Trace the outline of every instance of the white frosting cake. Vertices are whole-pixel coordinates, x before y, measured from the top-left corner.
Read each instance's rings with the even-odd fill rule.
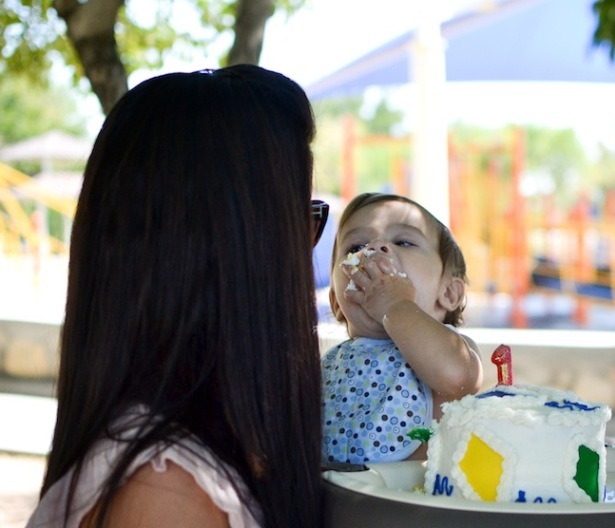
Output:
[[[498,385],[491,390],[443,404],[443,418],[434,426],[434,433],[429,440],[425,481],[425,492],[429,494],[451,496],[480,501],[544,503],[555,502],[603,502],[606,478],[606,450],[604,446],[606,423],[612,415],[609,406],[582,401],[573,393],[542,387],[518,385]]]

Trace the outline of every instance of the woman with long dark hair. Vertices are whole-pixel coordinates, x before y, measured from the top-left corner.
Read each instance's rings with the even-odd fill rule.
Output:
[[[311,214],[313,114],[303,89],[283,75],[254,66],[243,65],[199,72],[168,74],[146,81],[129,91],[108,115],[87,164],[72,233],[66,313],[62,334],[57,421],[40,503],[27,526],[123,527],[250,526],[290,528],[315,527],[320,524],[320,375],[311,251],[316,230]]]

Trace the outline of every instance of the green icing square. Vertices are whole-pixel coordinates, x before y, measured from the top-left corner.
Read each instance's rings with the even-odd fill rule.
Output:
[[[579,457],[576,468],[576,472],[574,479],[577,484],[582,490],[586,492],[593,502],[599,502],[599,482],[598,482],[600,458],[598,453],[584,445],[580,445],[578,449]]]

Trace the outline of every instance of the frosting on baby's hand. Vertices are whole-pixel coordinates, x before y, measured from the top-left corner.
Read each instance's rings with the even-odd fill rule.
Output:
[[[361,260],[363,256],[366,258],[372,258],[376,251],[372,248],[366,247],[360,251],[353,253],[349,253],[346,258],[342,261],[341,265],[348,266],[351,275],[353,275],[361,269]],[[390,277],[398,276],[403,278],[407,278],[407,274],[403,272],[399,272],[394,266],[390,257],[386,257],[391,263],[391,269],[389,273]],[[346,290],[357,291],[356,284],[351,280],[346,289]]]
[[[345,291],[359,291],[356,285],[353,280],[350,280],[346,288],[345,287]]]

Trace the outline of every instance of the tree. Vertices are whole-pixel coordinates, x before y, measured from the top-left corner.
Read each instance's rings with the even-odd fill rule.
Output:
[[[291,13],[299,8],[306,0],[149,0],[150,10],[156,13],[155,23],[147,27],[137,20],[129,8],[136,0],[4,0],[0,5],[0,75],[11,73],[26,73],[40,82],[45,82],[51,63],[58,60],[73,67],[75,80],[87,78],[105,113],[127,89],[127,76],[138,68],[158,68],[169,54],[185,52],[186,47],[203,51],[217,37],[234,32],[234,40],[225,64],[234,64],[239,62],[258,63],[267,19],[279,8]],[[595,44],[608,46],[611,58],[615,61],[615,0],[596,0],[593,5],[597,21],[593,39]],[[194,12],[194,16],[201,24],[201,32],[196,36],[187,31],[177,30],[173,23],[175,10],[186,6]]]
[[[79,114],[76,101],[67,91],[56,87],[41,88],[33,85],[28,78],[21,76],[8,76],[0,81],[0,107],[2,111],[2,119],[0,119],[0,147],[9,144],[38,135],[53,129],[61,130],[76,136],[81,136],[85,134],[86,124],[83,116]]]
[[[186,49],[202,51],[222,34],[234,32],[234,40],[225,64],[248,63],[257,64],[260,58],[266,22],[278,7],[291,14],[303,4],[304,0],[166,0],[149,1],[155,14],[153,27],[144,25],[129,8],[132,0],[5,0],[0,7],[0,26],[4,27],[0,42],[0,73],[25,73],[40,82],[46,82],[51,63],[55,60],[74,67],[76,81],[86,77],[106,114],[127,89],[127,76],[137,68],[159,68],[167,56],[173,53],[186,53]],[[197,35],[185,30],[176,29],[176,14],[178,9],[191,10],[202,26]]]
[[[529,172],[541,173],[554,183],[553,193],[557,203],[567,207],[577,199],[580,190],[579,185],[585,179],[589,169],[589,163],[585,152],[573,129],[554,129],[532,126],[524,126],[526,149],[525,170]]]
[[[597,20],[597,24],[593,36],[593,43],[597,46],[605,46],[609,51],[610,60],[615,60],[615,0],[596,0],[593,5],[593,10]]]
[[[604,145],[599,145],[598,151],[599,150],[596,162],[590,167],[588,178],[593,185],[597,188],[602,195],[606,195],[609,192],[615,192],[615,152]]]

